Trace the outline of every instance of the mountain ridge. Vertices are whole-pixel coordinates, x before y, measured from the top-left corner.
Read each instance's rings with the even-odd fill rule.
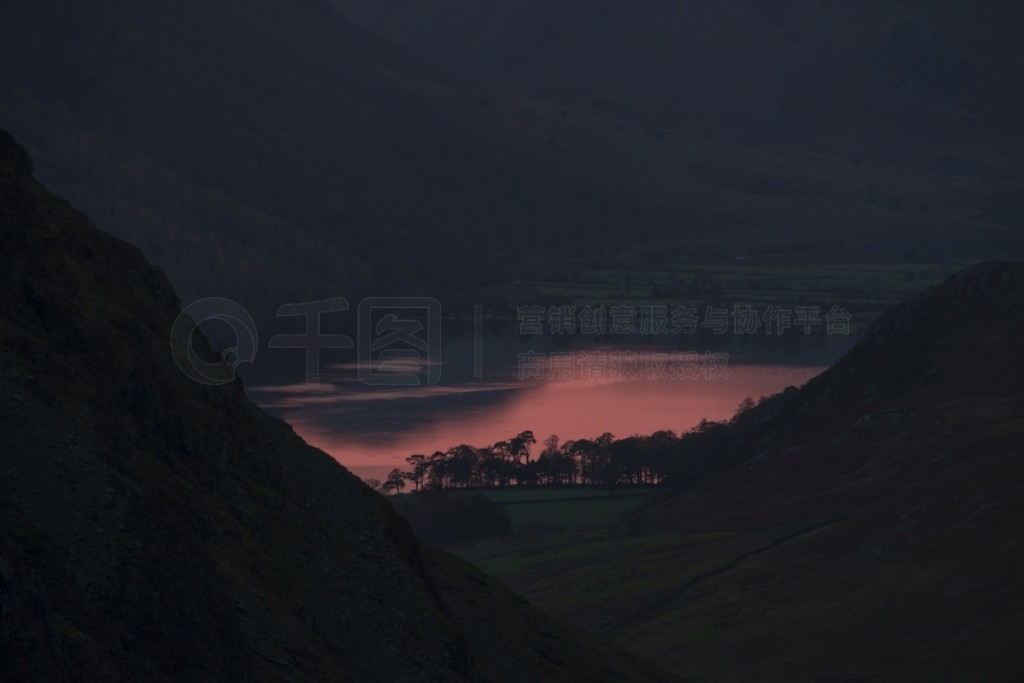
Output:
[[[761,605],[749,623],[724,630],[706,653],[685,645],[665,664],[684,675],[716,671],[725,680],[743,680],[743,673],[730,667],[724,653],[733,648],[752,648],[778,676],[788,669],[796,681],[843,670],[875,680],[958,680],[971,676],[1010,681],[1024,663],[1010,645],[1021,632],[1011,616],[1024,605],[1024,594],[1010,578],[1022,567],[1024,540],[1015,521],[1021,515],[1020,439],[1024,434],[1024,362],[1017,352],[1024,325],[1017,303],[1024,299],[1024,262],[978,263],[887,312],[845,357],[777,405],[767,402],[734,419],[740,432],[730,454],[638,516],[652,527],[690,534],[707,528],[727,530],[724,539],[697,545],[696,556],[720,553],[736,559],[673,596],[634,611],[628,636],[611,639],[651,655],[657,645],[641,645],[651,632],[652,615],[687,604],[692,607],[680,621],[681,633],[736,616],[740,604]],[[815,651],[821,659],[815,668],[793,669],[801,654]],[[784,637],[786,632],[798,633],[803,645]]]
[[[793,0],[766,5],[747,1],[668,3],[647,1],[628,6],[590,0],[540,0],[479,4],[452,0],[424,5],[397,0],[369,5],[348,0],[333,0],[334,7],[367,30],[403,46],[420,57],[474,82],[560,104],[581,113],[675,129],[693,129],[708,133],[784,139],[815,138],[818,144],[858,144],[848,137],[921,138],[939,142],[1021,141],[1013,117],[1023,106],[1008,80],[1022,56],[1013,46],[1023,18],[1018,11],[1000,3],[922,2],[840,4]]]
[[[606,648],[584,633],[549,620],[492,580],[438,550],[421,549],[408,528],[383,499],[327,455],[306,445],[290,427],[246,401],[240,381],[212,387],[191,381],[174,365],[169,342],[180,303],[165,277],[132,246],[94,228],[85,216],[32,180],[25,155],[8,134],[0,134],[0,431],[5,435],[0,458],[0,676],[13,680],[458,680],[672,680],[670,676],[628,654]],[[217,358],[200,331],[191,339],[202,358]]]
[[[523,281],[563,269],[566,256],[592,258],[628,252],[641,264],[646,252],[670,253],[690,262],[731,260],[733,254],[769,247],[810,258],[822,248],[821,225],[844,258],[888,261],[925,244],[939,257],[1019,251],[1019,164],[1011,147],[997,154],[984,145],[903,154],[904,139],[889,139],[883,154],[852,148],[824,153],[808,143],[779,146],[726,142],[650,124],[628,125],[452,78],[337,16],[324,2],[291,4],[277,0],[250,6],[235,0],[212,0],[199,13],[187,5],[160,5],[144,10],[123,0],[95,4],[58,0],[49,11],[20,0],[0,27],[0,117],[32,153],[40,179],[162,267],[186,300],[220,295],[249,308],[264,330],[280,323],[274,313],[283,303],[376,295],[470,296],[482,285]]]

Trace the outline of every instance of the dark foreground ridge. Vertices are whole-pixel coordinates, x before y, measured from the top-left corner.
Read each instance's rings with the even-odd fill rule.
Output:
[[[798,391],[790,389],[781,401],[766,402],[725,428],[724,442],[732,445],[696,476],[677,482],[672,493],[644,511],[637,520],[692,540],[685,547],[689,564],[706,560],[709,568],[684,582],[666,582],[665,592],[635,597],[635,608],[602,634],[653,656],[667,640],[680,645],[658,659],[678,672],[726,680],[1016,680],[1024,666],[1020,647],[1024,593],[1020,579],[1024,565],[1024,360],[1020,353],[1024,330],[1024,263],[1004,261],[978,263],[885,314],[849,354]],[[747,663],[738,664],[731,653],[748,652]],[[674,614],[669,630],[656,627]],[[713,639],[700,635],[716,624]]]
[[[475,568],[441,552],[422,548],[386,502],[325,454],[305,444],[289,427],[249,403],[239,382],[213,387],[189,381],[173,363],[167,340],[181,304],[164,276],[131,246],[94,228],[87,218],[31,179],[31,161],[7,133],[0,132],[0,605],[0,680],[209,681],[277,680],[454,681],[671,681],[658,669],[550,620]]]

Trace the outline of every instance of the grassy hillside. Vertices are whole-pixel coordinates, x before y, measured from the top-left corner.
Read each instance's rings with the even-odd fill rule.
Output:
[[[680,444],[680,457],[703,459],[681,472],[673,487],[623,523],[580,533],[490,540],[464,553],[553,613],[587,627],[694,680],[1012,681],[1024,666],[1017,646],[1024,595],[1017,579],[1024,557],[1021,529],[1020,439],[1024,431],[1024,369],[1017,349],[1024,321],[1015,310],[1024,293],[1024,265],[1014,262],[977,264],[887,312],[846,358],[779,402],[756,407],[718,433],[717,447]]]

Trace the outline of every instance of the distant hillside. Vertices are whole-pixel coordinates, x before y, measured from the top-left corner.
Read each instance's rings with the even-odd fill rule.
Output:
[[[372,294],[428,294],[443,298],[495,282],[514,282],[532,269],[557,271],[565,256],[673,254],[700,262],[764,245],[808,259],[823,249],[851,258],[892,260],[911,248],[938,257],[976,258],[1022,249],[1019,159],[1011,147],[946,149],[925,156],[891,143],[881,155],[854,148],[825,154],[805,145],[781,148],[702,138],[699,125],[672,130],[655,123],[620,125],[561,105],[524,98],[496,78],[483,85],[466,83],[364,32],[332,10],[327,0],[249,2],[214,0],[198,5],[163,3],[146,7],[122,0],[99,3],[60,1],[46,5],[20,0],[6,10],[0,26],[0,119],[32,152],[40,178],[118,236],[130,241],[167,272],[184,299],[221,295],[241,301],[264,323],[283,303]],[[628,80],[636,103],[641,93],[686,92],[658,73],[642,69]],[[749,79],[726,90],[754,98]],[[536,54],[555,76],[560,61]],[[572,52],[583,66],[594,49]],[[622,45],[634,50],[639,32]]]
[[[585,233],[591,248],[633,215],[629,228],[644,231],[644,180],[617,169],[624,156],[604,153],[586,133],[453,87],[333,14],[325,0],[262,3],[216,0],[199,6],[165,4],[144,8],[131,2],[59,2],[44,9],[31,2],[16,2],[0,27],[0,117],[33,150],[41,176],[123,237],[139,244],[189,296],[218,294],[254,300],[271,312],[286,301],[391,292],[445,294],[471,289],[482,281],[514,278],[521,254],[564,247]]]
[[[626,3],[603,0],[439,0],[435,2],[332,0],[339,10],[358,24],[455,74],[497,90],[520,93],[566,106],[584,114],[682,130],[691,129],[734,137],[869,146],[904,137],[945,145],[1013,142],[1019,154],[1024,101],[1015,79],[1024,64],[1018,38],[1024,28],[1024,15],[1014,3],[963,0],[827,2],[816,0],[730,0],[674,2],[648,0]]]
[[[188,380],[174,364],[168,340],[180,303],[164,276],[133,247],[94,228],[85,216],[32,179],[32,161],[6,132],[0,131],[0,514],[0,681],[401,681],[672,680],[656,669],[549,619],[472,567],[440,552],[421,548],[387,503],[327,455],[306,445],[290,428],[248,402],[239,382],[212,388]],[[213,354],[200,332],[194,341],[205,358]]]

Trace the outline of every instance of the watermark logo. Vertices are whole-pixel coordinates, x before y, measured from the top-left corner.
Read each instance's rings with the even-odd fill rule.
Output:
[[[417,386],[421,384],[421,370],[425,370],[425,384],[434,385],[441,379],[441,306],[437,300],[429,297],[372,297],[361,300],[358,310],[358,336],[357,367],[359,379],[370,386]]]
[[[281,334],[273,336],[268,345],[270,349],[301,349],[305,351],[305,381],[309,384],[318,384],[320,377],[320,350],[325,348],[332,349],[349,349],[353,347],[352,340],[347,335],[323,333],[321,315],[325,313],[345,311],[350,307],[346,299],[339,297],[313,302],[285,304],[277,310],[277,317],[305,316],[306,330],[305,334]]]
[[[278,309],[277,317],[303,317],[306,331],[299,333],[277,334],[269,340],[268,348],[301,350],[305,355],[305,380],[307,384],[319,384],[321,377],[321,349],[355,349],[357,376],[363,383],[375,386],[412,386],[437,384],[441,374],[441,305],[436,299],[428,297],[375,297],[363,299],[357,309],[357,344],[348,335],[324,333],[323,314],[349,311],[347,299],[338,297],[319,301],[285,304]],[[212,297],[194,301],[179,314],[171,330],[171,349],[174,360],[185,375],[199,383],[213,385],[231,383],[236,377],[236,368],[241,362],[254,362],[258,348],[258,331],[252,316],[240,305],[228,299]],[[216,319],[227,324],[233,332],[235,342],[221,353],[218,361],[204,360],[195,349],[195,332],[200,323]]]
[[[730,354],[726,352],[639,352],[628,350],[595,350],[591,351],[538,353],[531,351],[517,354],[519,380],[563,381],[582,380],[726,380],[730,377],[728,369]]]
[[[179,369],[187,376],[199,383],[209,385],[218,385],[232,382],[236,377],[236,369],[241,363],[254,361],[258,347],[258,334],[255,322],[245,309],[229,299],[211,297],[198,300],[186,307],[177,317],[172,327],[170,341],[172,356]],[[226,348],[220,353],[220,360],[213,362],[203,360],[195,350],[195,332],[199,325],[209,320],[218,320],[230,326],[234,336],[234,345]]]
[[[848,310],[835,304],[822,316],[822,306],[792,306],[768,305],[760,308],[745,304],[730,308],[707,305],[703,311],[683,305],[672,307],[665,305],[588,305],[581,308],[571,305],[554,305],[547,307],[532,305],[519,306],[516,310],[520,336],[539,336],[547,333],[552,336],[572,335],[597,336],[612,335],[654,337],[663,336],[694,335],[703,330],[715,335],[725,335],[731,330],[734,335],[782,335],[792,330],[809,336],[822,327],[828,336],[850,334],[852,316]]]
[[[301,350],[305,355],[305,383],[320,384],[323,349],[355,349],[357,379],[368,386],[402,387],[438,384],[442,374],[441,302],[431,297],[371,297],[360,300],[356,312],[356,341],[344,334],[325,333],[322,315],[350,311],[350,303],[343,297],[283,305],[276,311],[279,318],[302,317],[305,332],[277,334],[267,343],[270,349]],[[661,337],[698,334],[725,335],[809,335],[820,332],[830,335],[850,335],[852,315],[836,304],[823,313],[821,306],[754,306],[745,304],[727,308],[708,305],[702,310],[685,306],[650,305],[524,306],[517,307],[520,336],[558,335],[611,335]],[[178,315],[171,332],[172,356],[183,373],[200,384],[217,385],[234,381],[238,364],[255,361],[259,338],[254,320],[242,306],[228,299],[212,297],[193,302]],[[728,379],[729,353],[637,353],[630,351],[595,351],[575,353],[517,353],[519,380],[612,379]],[[205,360],[195,351],[195,329],[207,320],[220,320],[231,328],[234,341],[215,361]],[[473,377],[483,377],[483,306],[474,306]]]

